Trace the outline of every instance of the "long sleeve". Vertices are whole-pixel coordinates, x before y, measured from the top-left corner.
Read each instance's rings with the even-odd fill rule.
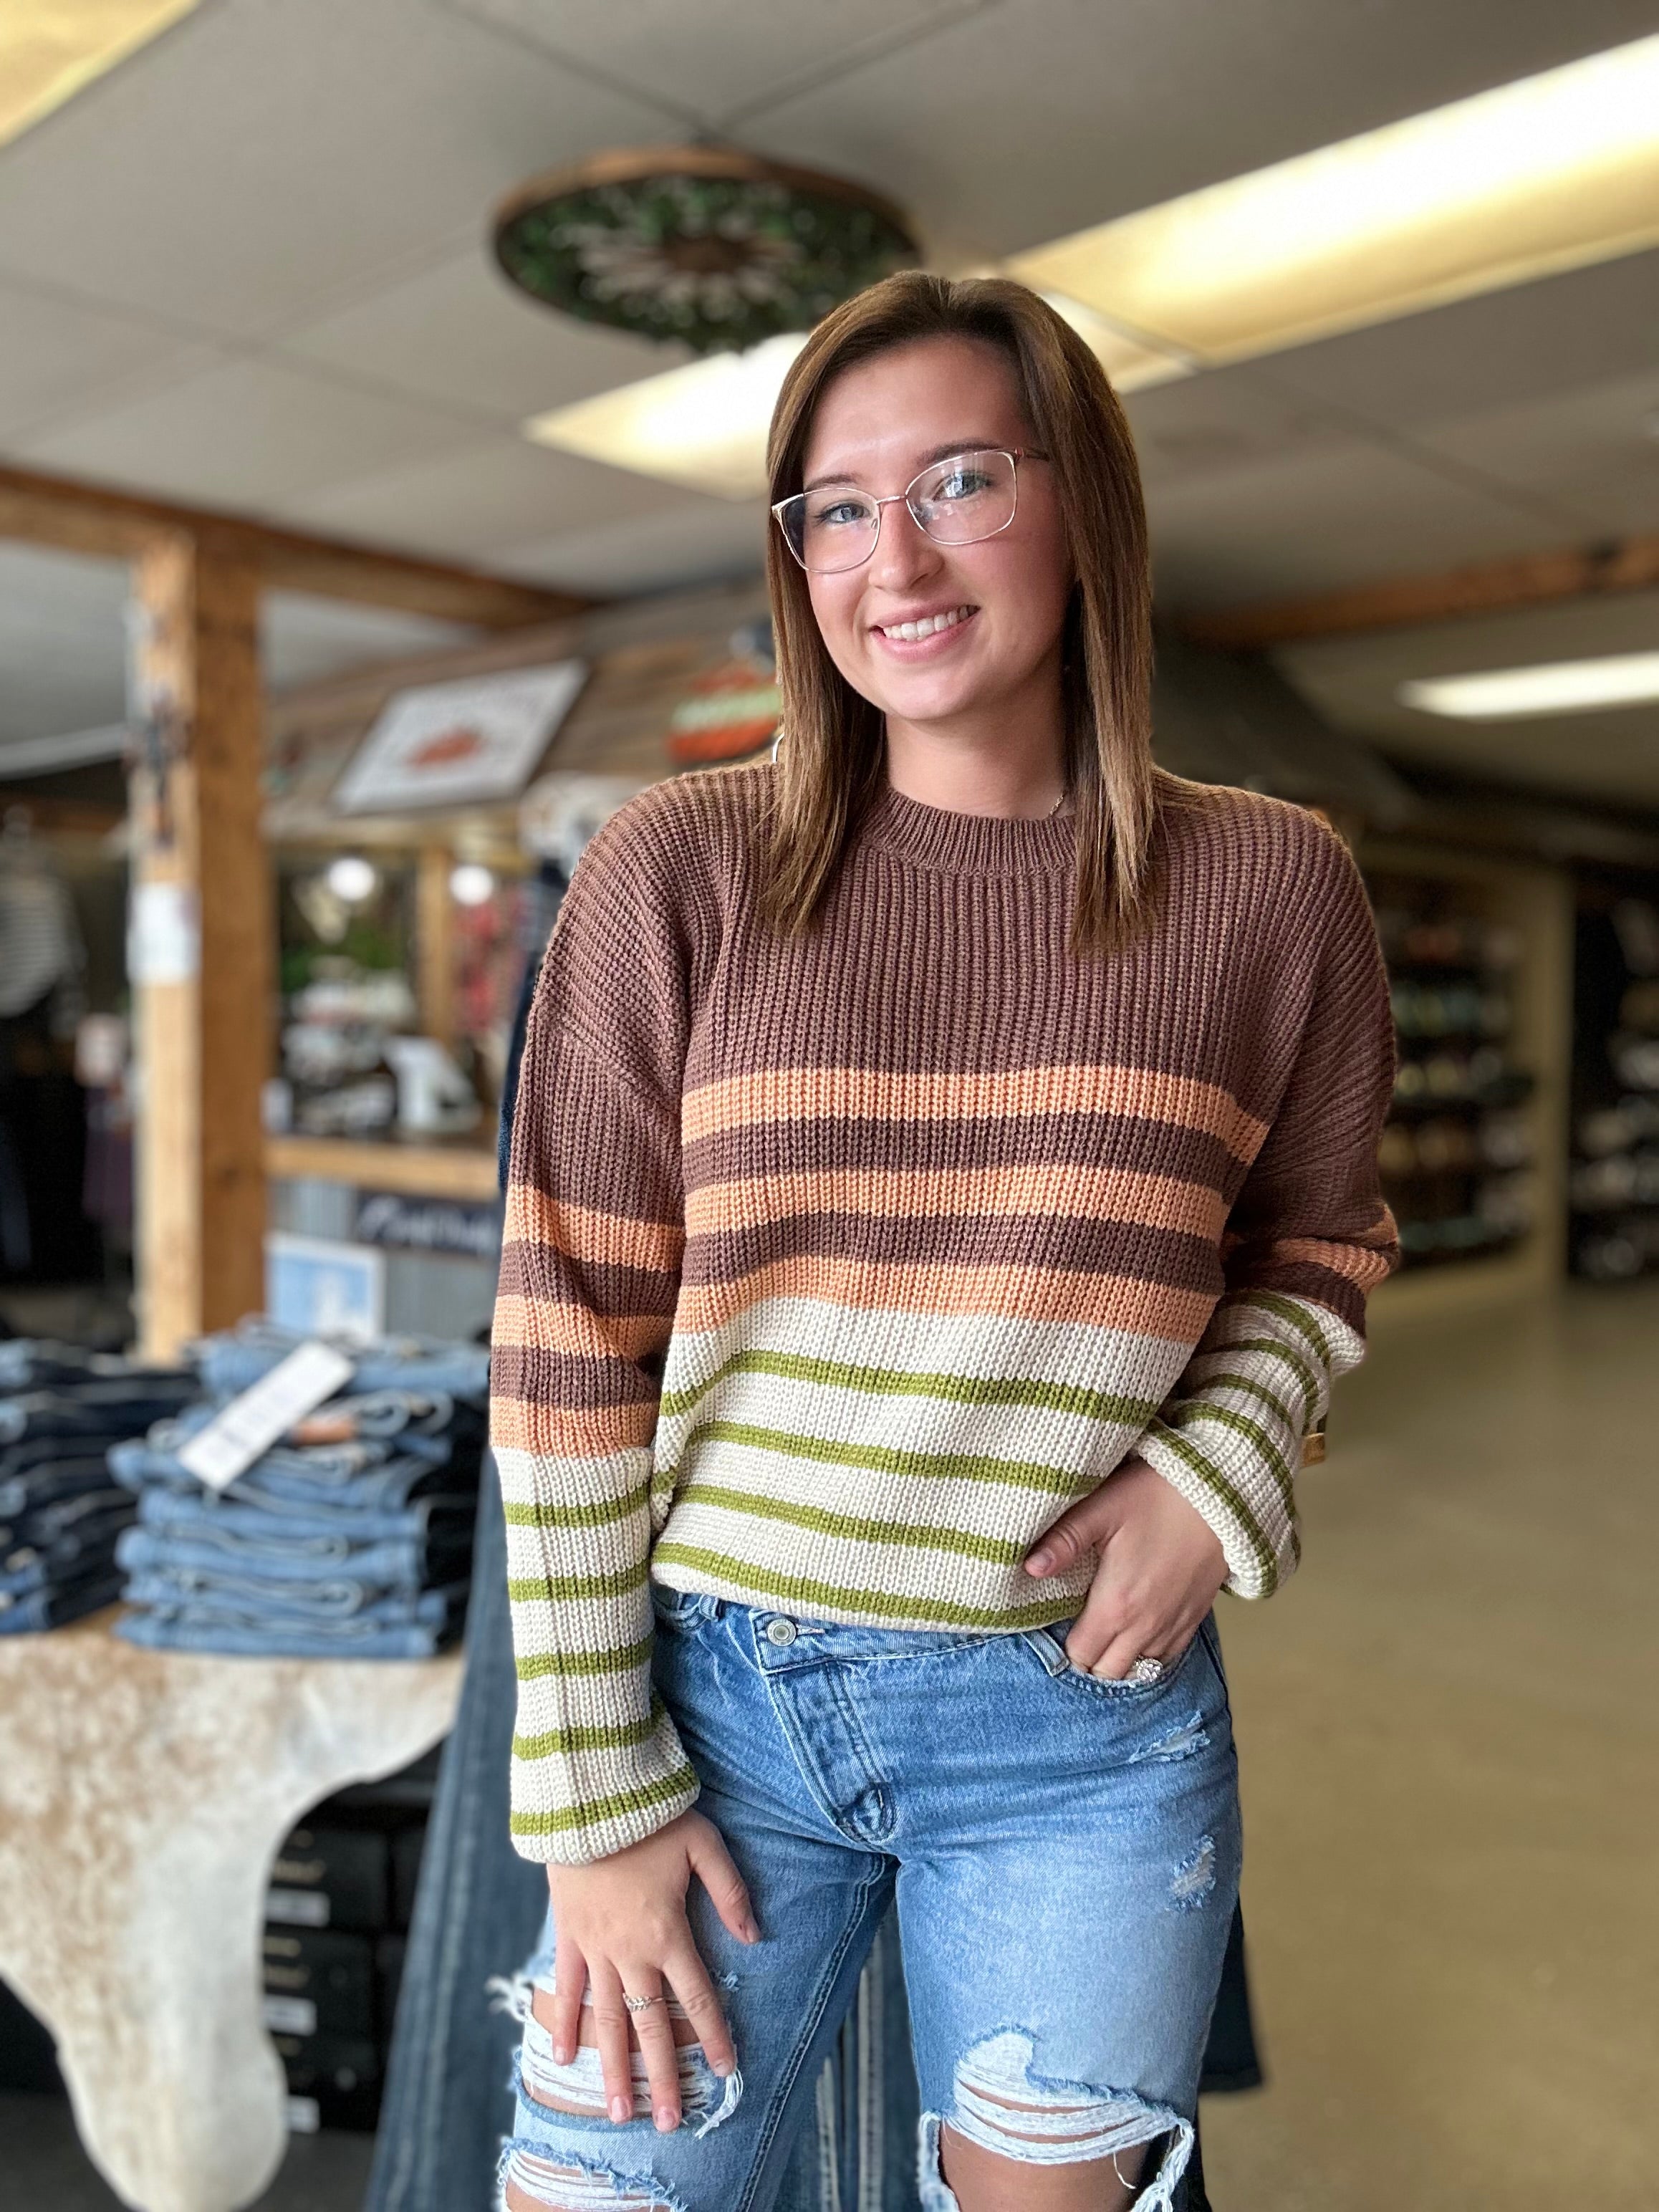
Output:
[[[648,1586],[653,1450],[662,1358],[672,1330],[684,1239],[678,1106],[686,1025],[686,963],[672,912],[612,820],[579,861],[549,945],[530,1016],[512,1137],[501,1275],[493,1333],[491,1437],[505,1498],[511,1614],[520,1692],[512,1765],[512,1835],[526,1858],[581,1863],[611,1853],[663,1826],[695,1801],[699,1784],[651,1685],[653,1618]]]
[[[1135,1449],[1202,1514],[1221,1541],[1230,1570],[1226,1587],[1241,1596],[1267,1596],[1291,1572],[1300,1554],[1294,1485],[1307,1433],[1322,1425],[1334,1380],[1363,1358],[1365,1297],[1399,1261],[1395,1224],[1381,1193],[1376,1151],[1392,1090],[1395,1048],[1385,969],[1358,869],[1333,836],[1328,889],[1329,922],[1288,1085],[1230,1215],[1223,1245],[1226,1288],[1181,1379]]]

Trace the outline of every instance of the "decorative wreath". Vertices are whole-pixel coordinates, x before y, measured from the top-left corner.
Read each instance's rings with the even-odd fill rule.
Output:
[[[534,180],[514,194],[496,215],[494,235],[495,256],[508,277],[538,300],[577,317],[656,339],[678,339],[700,354],[747,349],[775,335],[808,329],[842,300],[915,257],[916,247],[898,211],[872,193],[836,177],[782,167],[740,153],[702,147],[611,155]]]

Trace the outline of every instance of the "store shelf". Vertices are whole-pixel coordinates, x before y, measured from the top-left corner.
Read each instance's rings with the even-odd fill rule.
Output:
[[[267,1137],[264,1153],[267,1175],[272,1178],[314,1180],[373,1190],[473,1202],[495,1199],[498,1187],[495,1153],[474,1145],[389,1144],[298,1135]]]

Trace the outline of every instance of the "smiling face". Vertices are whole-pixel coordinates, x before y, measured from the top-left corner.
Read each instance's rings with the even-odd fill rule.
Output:
[[[828,652],[848,683],[889,718],[922,728],[1059,704],[1061,636],[1073,574],[1051,465],[1031,457],[1018,462],[1017,514],[999,534],[968,544],[939,544],[925,534],[901,500],[884,507],[877,550],[860,568],[807,577],[811,600]],[[819,401],[804,455],[803,488],[850,483],[880,497],[902,493],[920,471],[950,453],[986,448],[1030,449],[1038,442],[1024,414],[1012,366],[998,347],[980,340],[928,337],[888,350],[836,376]]]

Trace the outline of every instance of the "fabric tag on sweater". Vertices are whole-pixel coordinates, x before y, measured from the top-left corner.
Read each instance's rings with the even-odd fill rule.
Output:
[[[188,1471],[212,1490],[222,1490],[243,1473],[293,1426],[338,1391],[355,1372],[353,1362],[334,1346],[317,1340],[305,1342],[246,1390],[230,1401],[208,1425],[179,1448],[177,1456]]]

